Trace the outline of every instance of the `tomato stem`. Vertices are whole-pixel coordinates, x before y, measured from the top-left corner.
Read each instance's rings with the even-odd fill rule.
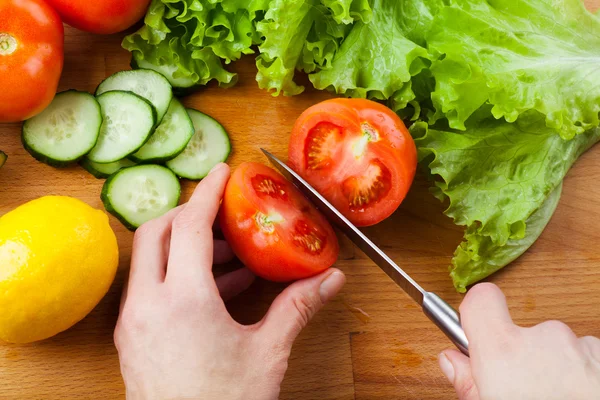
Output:
[[[15,38],[9,34],[5,33],[0,33],[0,56],[9,55],[16,51],[17,47],[17,42]]]

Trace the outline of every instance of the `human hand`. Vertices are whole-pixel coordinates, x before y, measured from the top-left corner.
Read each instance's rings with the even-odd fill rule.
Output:
[[[456,350],[447,350],[440,354],[439,361],[441,369],[455,388],[460,400],[493,400],[497,399],[524,400],[556,400],[600,399],[600,339],[591,336],[578,338],[568,326],[558,321],[548,321],[530,328],[524,328],[514,325],[510,316],[504,295],[496,285],[485,283],[475,286],[469,291],[460,307],[461,321],[469,342],[470,359]]]
[[[224,241],[213,240],[212,228],[230,171],[226,164],[219,164],[198,186],[188,204],[180,207],[138,229],[135,236],[129,280],[124,291],[120,314],[114,336],[128,399],[211,399],[228,400],[277,399],[294,340],[318,310],[341,289],[346,279],[340,271],[332,269],[312,278],[293,283],[278,296],[263,320],[253,326],[243,326],[234,321],[227,311],[223,301],[247,288],[254,276],[245,268],[214,279],[211,271],[213,263],[225,262],[234,257]]]

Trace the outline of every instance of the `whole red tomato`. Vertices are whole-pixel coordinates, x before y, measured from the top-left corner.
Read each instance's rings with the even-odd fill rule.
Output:
[[[77,29],[98,34],[110,34],[120,32],[132,26],[143,17],[149,5],[150,0],[47,0],[59,13],[64,22]]]
[[[15,122],[30,118],[45,109],[54,98],[63,66],[63,48],[64,36],[63,25],[57,13],[42,0],[0,0],[0,122]]]
[[[319,273],[328,268],[336,261],[339,251],[339,246],[336,235],[328,222],[306,198],[295,187],[276,171],[262,164],[247,162],[239,166],[233,174],[226,188],[220,212],[220,226],[223,233],[237,257],[251,270],[257,275],[272,281],[288,281],[309,277]]]
[[[290,165],[352,222],[358,226],[367,226],[375,224],[390,216],[403,201],[412,183],[417,168],[417,151],[413,140],[401,119],[390,109],[378,103],[362,99],[333,99],[318,104],[306,110],[297,120],[290,139],[289,154]]]

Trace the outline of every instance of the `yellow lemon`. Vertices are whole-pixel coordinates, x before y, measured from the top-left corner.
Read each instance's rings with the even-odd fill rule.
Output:
[[[25,343],[45,339],[67,329],[85,317],[98,303],[108,290],[114,279],[118,264],[118,248],[116,239],[105,214],[76,199],[59,196],[48,196],[29,202],[0,217],[0,339],[14,343]]]

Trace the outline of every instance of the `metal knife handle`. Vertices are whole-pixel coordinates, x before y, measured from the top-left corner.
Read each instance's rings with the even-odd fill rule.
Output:
[[[423,298],[422,308],[425,314],[457,347],[465,355],[469,356],[468,344],[468,340],[460,322],[459,314],[447,303],[437,295],[431,292],[426,292]]]

